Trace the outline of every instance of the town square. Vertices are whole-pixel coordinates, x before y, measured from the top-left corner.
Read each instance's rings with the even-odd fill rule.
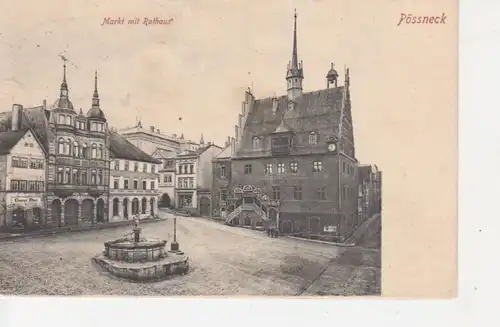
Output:
[[[380,253],[371,241],[364,247],[342,247],[287,238],[269,238],[264,233],[252,230],[232,227],[199,218],[178,217],[177,239],[182,250],[190,256],[190,270],[188,274],[159,282],[141,283],[129,282],[110,276],[91,263],[90,258],[102,250],[102,243],[127,233],[132,229],[127,227],[70,233],[50,236],[2,241],[2,254],[0,258],[0,284],[2,293],[20,295],[128,295],[132,296],[215,295],[271,295],[280,296],[353,295],[376,294],[380,293]],[[147,223],[141,225],[143,231],[150,236],[173,240],[173,215],[164,213],[165,221]]]

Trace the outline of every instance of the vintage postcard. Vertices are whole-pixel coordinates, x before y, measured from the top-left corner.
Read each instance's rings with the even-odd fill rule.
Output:
[[[213,296],[359,296],[419,298],[450,298],[457,294],[457,1],[347,1],[200,1],[45,1],[32,4],[3,0],[9,13],[0,21],[0,106],[0,295]]]

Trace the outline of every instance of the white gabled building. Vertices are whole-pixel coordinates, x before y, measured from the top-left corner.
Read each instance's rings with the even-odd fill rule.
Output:
[[[13,228],[32,228],[45,223],[45,212],[46,204],[45,193],[46,187],[45,183],[46,177],[46,155],[43,147],[31,129],[27,129],[19,130],[15,127],[13,130],[0,133],[0,228],[8,229]]]

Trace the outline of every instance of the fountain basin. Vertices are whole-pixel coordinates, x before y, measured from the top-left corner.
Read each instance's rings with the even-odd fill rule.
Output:
[[[184,255],[170,254],[153,262],[131,262],[117,261],[109,258],[102,254],[93,258],[93,261],[113,275],[118,277],[136,281],[149,281],[163,279],[170,276],[187,274],[189,268],[188,257]]]
[[[143,239],[136,242],[129,240],[118,240],[104,243],[105,248],[104,255],[107,259],[132,263],[141,262],[150,262],[157,261],[165,257],[166,257],[165,246],[168,241],[147,240]]]

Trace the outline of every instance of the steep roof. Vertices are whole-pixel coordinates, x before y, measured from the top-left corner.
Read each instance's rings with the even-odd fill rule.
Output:
[[[26,133],[26,130],[19,130],[17,131],[9,131],[1,132],[0,135],[0,154],[2,155],[10,153],[11,149],[17,144]]]
[[[285,95],[275,98],[256,99],[247,116],[243,130],[241,139],[236,150],[236,155],[240,156],[252,149],[252,138],[255,136],[264,137],[276,131],[282,122],[287,129],[297,133],[314,131],[318,133],[320,138],[327,138],[338,133],[340,114],[344,92],[344,86],[331,88],[305,93],[292,104],[293,108],[288,109],[289,105],[288,97]],[[273,105],[274,100],[278,106]],[[254,155],[258,155],[254,150]],[[267,152],[265,148],[263,152]]]
[[[215,159],[219,159],[230,158],[232,156],[231,145],[229,145],[224,149],[217,155],[213,158]]]
[[[36,137],[39,141],[46,152],[48,153],[48,148],[49,140],[52,136],[49,132],[48,126],[48,122],[49,112],[42,106],[38,106],[36,107],[28,107],[22,109],[22,119],[21,130],[27,129],[31,129]],[[12,111],[8,111],[0,113],[0,132],[5,131],[11,130]]]
[[[132,160],[137,161],[141,161],[153,163],[160,163],[160,161],[152,157],[131,143],[124,137],[116,132],[110,132],[110,154],[112,158]]]

